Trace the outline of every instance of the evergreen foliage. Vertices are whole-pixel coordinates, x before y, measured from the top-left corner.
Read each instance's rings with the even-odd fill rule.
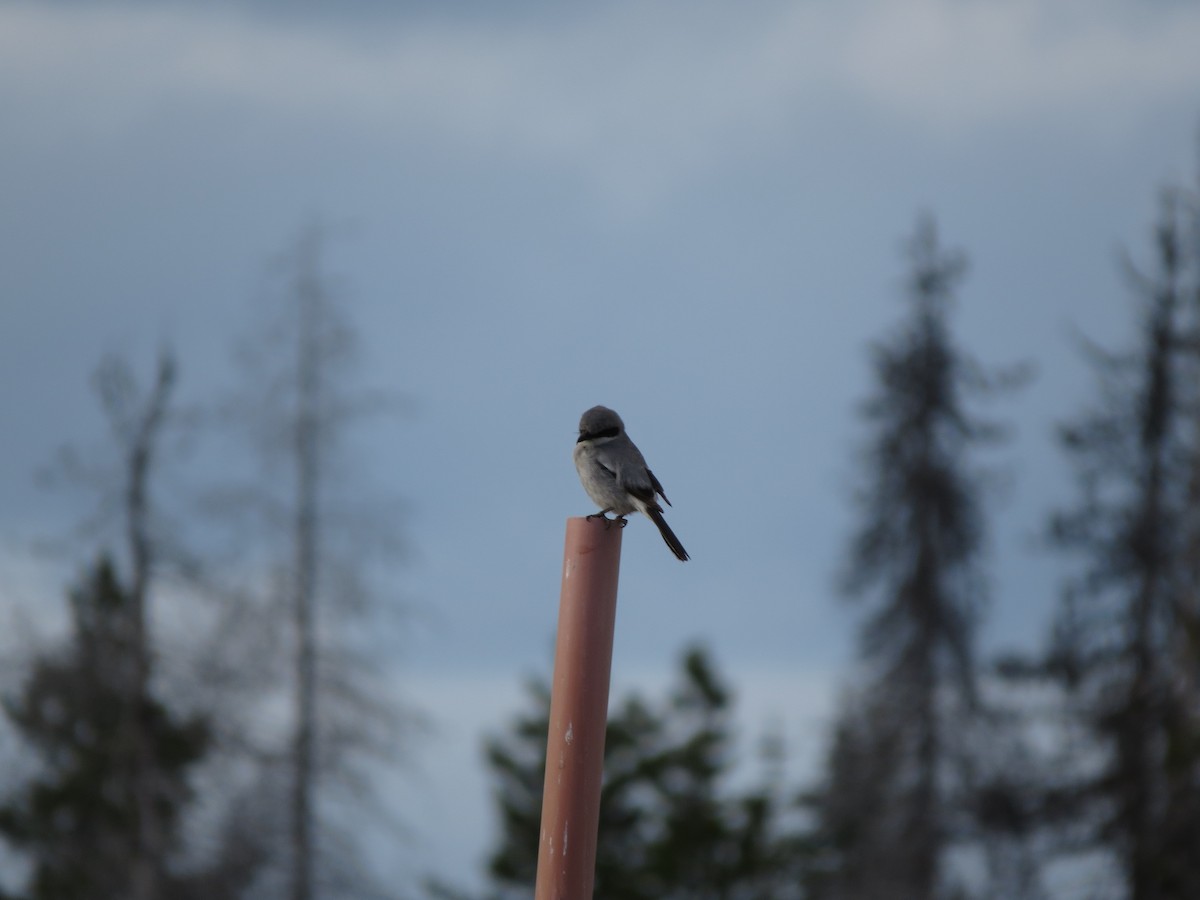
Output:
[[[845,572],[846,595],[868,608],[860,633],[862,687],[846,694],[829,759],[827,781],[807,798],[816,819],[813,837],[817,851],[807,876],[811,897],[920,900],[951,895],[944,859],[955,835],[959,793],[964,790],[963,743],[977,709],[975,633],[986,594],[980,567],[985,528],[980,473],[972,468],[974,450],[999,438],[1001,429],[968,413],[965,397],[970,390],[1008,382],[1011,377],[989,377],[954,344],[947,322],[955,290],[967,268],[963,254],[942,250],[933,219],[922,218],[910,243],[909,315],[899,330],[874,348],[875,391],[862,410],[871,434],[863,458],[865,483],[857,496],[861,522],[852,542]]]
[[[1041,664],[1025,672],[1051,678],[1065,693],[1069,726],[1079,729],[1093,748],[1086,761],[1068,760],[1044,783],[1045,823],[1059,826],[1062,852],[1108,851],[1116,860],[1131,900],[1200,897],[1200,697],[1195,676],[1198,670],[1196,548],[1200,462],[1200,343],[1200,262],[1193,242],[1200,233],[1194,212],[1188,217],[1181,192],[1166,193],[1155,237],[1155,269],[1148,275],[1127,264],[1139,316],[1138,342],[1133,352],[1117,354],[1088,346],[1088,355],[1099,378],[1101,400],[1091,411],[1062,427],[1060,439],[1077,476],[1078,501],[1051,519],[1052,545],[1079,560],[1077,575],[1066,585],[1050,647]]]
[[[780,802],[768,788],[734,791],[727,782],[734,763],[731,691],[706,652],[694,647],[684,654],[679,680],[664,702],[653,704],[633,694],[609,717],[605,748],[605,775],[600,808],[595,896],[615,900],[768,900],[798,897],[789,854],[778,826]],[[528,896],[535,882],[550,695],[543,682],[530,685],[534,708],[514,721],[508,732],[487,742],[487,760],[496,780],[496,798],[502,825],[500,843],[491,858],[490,871],[496,897]]]
[[[39,761],[38,775],[9,795],[0,810],[0,834],[33,864],[25,895],[31,900],[122,900],[130,895],[130,865],[136,840],[138,807],[135,799],[131,723],[139,717],[151,741],[157,768],[152,800],[167,852],[178,851],[180,816],[193,797],[187,776],[208,748],[208,729],[202,718],[177,716],[153,695],[137,697],[129,689],[133,656],[130,645],[133,633],[129,596],[108,560],[101,558],[70,597],[71,642],[59,652],[45,654],[36,661],[20,693],[4,702],[6,719]],[[162,871],[160,878],[167,896],[182,896],[188,879]]]

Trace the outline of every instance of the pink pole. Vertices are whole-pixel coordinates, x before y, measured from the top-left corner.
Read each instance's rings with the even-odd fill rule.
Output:
[[[588,900],[592,898],[619,568],[622,529],[599,520],[573,517],[567,523],[547,748],[535,900]]]

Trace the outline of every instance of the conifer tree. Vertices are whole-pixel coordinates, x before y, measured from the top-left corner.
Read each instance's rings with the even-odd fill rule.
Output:
[[[188,879],[171,871],[171,856],[178,848],[180,815],[192,797],[187,776],[208,748],[208,729],[201,717],[180,718],[150,693],[129,690],[138,677],[136,611],[129,590],[120,584],[109,560],[101,558],[70,597],[71,633],[67,647],[37,659],[20,693],[3,704],[8,723],[38,760],[38,774],[11,793],[0,807],[0,835],[29,860],[32,869],[25,894],[32,900],[113,900],[132,896],[135,872],[132,866],[141,830],[139,819],[143,805],[136,742],[147,741],[157,765],[149,789],[160,853],[154,877],[164,897],[188,897]]]
[[[997,383],[955,345],[947,321],[966,264],[963,255],[941,249],[933,219],[921,219],[909,247],[912,268],[908,288],[909,316],[894,334],[874,348],[875,391],[862,412],[871,432],[864,456],[865,478],[857,499],[862,520],[851,544],[845,582],[847,595],[867,607],[860,640],[861,684],[846,697],[829,760],[828,781],[807,799],[816,818],[808,881],[812,897],[917,900],[950,896],[952,879],[945,866],[946,853],[955,837],[965,736],[977,705],[974,638],[986,593],[980,561],[984,543],[984,513],[980,474],[974,467],[973,451],[999,438],[999,428],[968,413],[965,396],[973,388]]]
[[[1052,517],[1053,545],[1079,559],[1078,574],[1066,585],[1051,647],[1042,669],[1064,689],[1069,718],[1091,742],[1091,753],[1058,772],[1046,791],[1066,838],[1064,849],[1106,851],[1113,857],[1131,900],[1158,900],[1200,896],[1200,709],[1194,681],[1200,662],[1195,635],[1195,593],[1189,541],[1197,520],[1192,495],[1200,442],[1195,423],[1200,395],[1196,361],[1200,298],[1195,244],[1190,244],[1179,191],[1166,193],[1155,235],[1155,269],[1149,276],[1128,265],[1140,319],[1137,349],[1124,355],[1088,348],[1101,384],[1101,402],[1089,413],[1061,428],[1061,440],[1077,475],[1079,501]]]
[[[600,807],[595,896],[624,900],[789,900],[799,892],[778,826],[779,799],[767,788],[735,793],[726,783],[733,764],[732,695],[707,653],[694,647],[684,655],[679,681],[665,702],[652,705],[636,694],[626,699],[609,719],[605,748],[605,776]],[[535,880],[550,693],[541,682],[531,688],[535,709],[517,719],[506,734],[487,742],[488,764],[496,778],[502,834],[490,866],[495,898],[528,897]]]

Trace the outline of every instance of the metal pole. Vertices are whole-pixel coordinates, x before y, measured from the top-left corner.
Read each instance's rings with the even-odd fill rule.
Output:
[[[548,737],[535,900],[592,900],[602,773],[618,581],[622,529],[598,519],[568,518],[567,523]]]

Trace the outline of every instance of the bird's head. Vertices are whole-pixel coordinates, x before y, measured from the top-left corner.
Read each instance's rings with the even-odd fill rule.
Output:
[[[611,438],[616,437],[622,433],[624,429],[623,422],[616,412],[604,406],[594,406],[583,414],[580,421],[577,443],[598,438]]]

